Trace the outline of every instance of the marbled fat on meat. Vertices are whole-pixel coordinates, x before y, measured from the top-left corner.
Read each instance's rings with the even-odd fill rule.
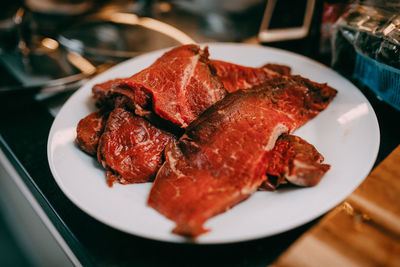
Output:
[[[215,73],[215,71],[209,63],[207,47],[203,51],[196,45],[185,45],[173,49],[167,52],[159,58],[149,67],[127,79],[118,79],[109,83],[99,84],[93,88],[93,94],[99,104],[108,103],[116,95],[125,95],[130,101],[131,107],[138,115],[142,116],[149,112],[155,112],[158,116],[175,124],[180,127],[185,128],[205,110],[210,106],[223,98],[227,92]]]
[[[291,68],[289,66],[280,64],[268,63],[261,67],[266,68],[267,68],[278,73],[282,75],[287,75],[285,76],[291,75]]]
[[[284,81],[274,81],[274,87],[266,84],[258,88],[247,90],[240,90],[228,95],[222,100],[210,108],[188,127],[186,132],[177,143],[171,143],[166,149],[165,154],[166,160],[160,169],[153,184],[148,201],[149,205],[176,223],[175,233],[191,237],[195,237],[207,231],[203,227],[204,222],[211,217],[228,209],[239,202],[249,197],[266,179],[266,174],[271,153],[277,139],[282,133],[290,133],[300,126],[306,121],[318,114],[320,107],[316,102],[330,100],[321,96],[321,88],[309,88],[305,86],[299,86],[285,79],[287,86],[280,86]]]
[[[219,60],[210,60],[211,65],[215,68],[217,75],[223,83],[228,92],[231,93],[240,89],[249,89],[253,87],[261,84],[267,81],[282,75],[267,67],[262,67],[258,68],[248,67],[227,62]]]
[[[324,158],[317,150],[314,146],[297,136],[284,134],[280,136],[271,152],[271,156],[269,160],[267,172],[267,178],[259,189],[264,190],[275,190],[280,184],[288,182],[300,186],[306,186],[308,187],[317,185],[321,179],[330,168],[329,164],[323,164]]]
[[[96,154],[97,148],[97,143],[103,131],[104,125],[109,111],[105,112],[107,110],[120,107],[130,110],[135,110],[136,114],[147,118],[157,127],[162,126],[165,130],[167,125],[161,125],[168,120],[160,120],[151,112],[143,107],[149,108],[147,103],[151,97],[148,91],[139,89],[132,90],[132,87],[126,84],[126,79],[119,78],[95,85],[93,89],[93,94],[97,102],[98,106],[102,107],[102,111],[96,112],[82,119],[77,128],[77,142],[82,149],[91,154]],[[268,64],[260,68],[247,67],[222,61],[214,60],[208,61],[211,67],[208,69],[206,56],[203,56],[203,67],[194,67],[192,76],[208,80],[210,72],[213,74],[215,69],[217,75],[231,92],[241,89],[247,89],[252,87],[261,83],[267,83],[273,86],[297,86],[310,88],[311,92],[315,88],[321,92],[326,91],[326,96],[321,97],[316,103],[320,105],[320,109],[316,111],[315,115],[327,105],[335,95],[336,91],[326,85],[314,83],[304,78],[297,76],[290,77],[281,75],[269,69],[276,70],[283,74],[290,74],[290,68],[285,66],[273,64]],[[190,102],[193,107],[200,103],[199,107],[206,106],[208,93],[202,96],[192,97],[187,99],[179,95],[174,95],[174,102],[182,106]],[[163,55],[164,61],[172,58],[193,55],[193,49],[196,50],[196,46],[184,46],[173,50]],[[141,75],[137,74],[129,78],[132,80],[143,78],[147,78],[149,69],[153,71],[157,68],[161,68],[167,63],[157,63],[159,60],[150,67],[144,70]],[[194,81],[187,85],[185,91],[190,92],[186,95],[196,95],[196,91],[200,86]],[[107,170],[109,181],[114,180],[126,182],[120,174]],[[297,128],[313,117],[310,116],[298,121]],[[162,92],[159,89],[160,98],[164,98],[168,97],[168,91],[167,89]],[[182,65],[177,64],[172,67],[178,68],[177,73]],[[142,164],[144,163],[136,160],[135,164]],[[173,72],[171,67],[166,73]],[[169,127],[168,129],[178,129],[175,127]],[[118,165],[115,158],[113,164]],[[195,113],[200,113],[202,108]],[[145,84],[149,81],[141,81]],[[213,86],[208,88],[213,90]],[[135,168],[141,168],[139,165]],[[123,165],[122,161],[119,165]]]
[[[233,92],[240,89],[248,89],[284,74],[290,74],[290,68],[286,66],[274,64],[266,64],[265,66],[258,68],[247,67],[219,60],[208,60],[213,74],[215,73],[229,92]],[[151,96],[140,90],[137,92],[133,91],[131,86],[126,86],[128,78],[118,78],[97,84],[92,88],[93,96],[96,100],[96,104],[104,110],[108,109],[112,110],[115,107],[121,107],[133,110],[137,107],[136,114],[147,118],[154,123],[154,117],[149,116],[149,111],[144,110],[144,107],[149,108],[147,103]],[[89,115],[80,122],[78,126],[78,136],[77,141],[81,148],[91,154],[95,154],[98,140],[104,128],[104,122],[100,131],[96,125],[100,120],[99,113],[95,112],[93,115]],[[192,85],[188,85],[187,88],[188,93],[186,95],[193,95],[188,99],[194,108],[197,103],[201,103],[195,114],[199,114],[203,111],[204,107],[210,105],[208,97],[211,93],[206,93],[202,95],[197,95],[196,90],[196,81]],[[129,80],[135,80],[138,85],[140,77],[145,77],[150,70],[154,71],[157,68],[161,68],[164,64],[157,63],[147,69],[140,75],[133,75]],[[197,68],[193,75],[201,78],[201,72],[206,80],[209,80],[210,72],[204,68],[207,64],[206,56],[203,56],[205,63],[202,68]],[[188,51],[191,56],[193,55],[190,49],[197,48],[192,46],[186,47],[175,49],[174,57],[187,55]],[[177,103],[180,101],[179,105],[184,105],[188,101],[183,97],[176,96],[173,102]],[[164,55],[165,61],[172,57],[170,54]],[[183,66],[178,64],[179,65],[169,66],[179,68]],[[208,86],[211,91],[216,89],[212,86]],[[166,95],[170,94],[167,90],[163,90]],[[148,83],[148,81],[142,81],[142,83]],[[169,72],[174,72],[170,68]],[[91,129],[88,124],[93,126]]]

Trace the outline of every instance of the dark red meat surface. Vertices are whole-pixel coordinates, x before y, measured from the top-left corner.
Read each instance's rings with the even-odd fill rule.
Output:
[[[288,181],[293,184],[300,186],[315,186],[329,169],[330,165],[321,163],[324,161],[324,157],[317,151],[315,147],[299,137],[291,135],[284,134],[280,136],[271,152],[271,156],[268,163],[267,176],[267,180],[262,184],[261,189],[270,190],[274,190],[282,183]]]
[[[224,97],[227,93],[211,65],[209,64],[207,48],[202,50],[196,45],[186,45],[172,49],[159,58],[149,67],[136,74],[129,78],[112,81],[98,85],[93,88],[93,93],[99,104],[108,102],[116,95],[125,95],[131,102],[131,106],[139,116],[143,116],[149,111],[154,112],[162,118],[184,128],[201,114],[204,110]]]
[[[93,96],[96,100],[96,105],[100,107],[106,106],[114,106],[114,99],[109,97],[108,96],[112,87],[120,82],[124,80],[124,78],[118,78],[116,79],[111,80],[101,83],[97,84],[93,86],[92,91]]]
[[[98,142],[103,131],[105,126],[106,120],[108,116],[109,112],[104,109],[100,109],[90,114],[84,118],[79,121],[77,128],[77,134],[76,141],[80,148],[84,151],[92,155],[96,155],[97,151]]]
[[[124,184],[146,182],[153,180],[157,171],[162,163],[162,153],[167,144],[176,139],[170,134],[160,130],[149,123],[146,119],[133,115],[132,113],[121,108],[116,108],[110,114],[103,133],[100,139],[97,154],[99,160],[107,172],[107,181],[110,187],[116,181]]]
[[[300,86],[293,80],[285,79],[274,82],[272,86],[266,84],[255,89],[237,91],[229,95],[206,111],[187,128],[186,132],[177,143],[171,143],[166,149],[165,154],[166,160],[160,169],[153,184],[148,201],[149,205],[176,223],[175,233],[191,237],[195,237],[206,231],[203,227],[203,223],[212,216],[225,211],[234,205],[250,196],[265,181],[272,150],[278,137],[282,134],[291,132],[316,115],[324,104],[319,102],[328,102],[334,97],[325,97],[325,86],[315,87]],[[287,86],[280,86],[285,82]]]
[[[243,66],[223,61],[217,60],[210,60],[211,64],[216,70],[218,76],[223,83],[228,92],[231,93],[237,90],[242,89],[248,89],[265,82],[276,77],[280,77],[282,75],[272,70],[267,67],[256,68]]]
[[[278,64],[268,63],[263,66],[263,67],[267,68],[276,72],[282,75],[291,75],[291,68],[289,66]]]

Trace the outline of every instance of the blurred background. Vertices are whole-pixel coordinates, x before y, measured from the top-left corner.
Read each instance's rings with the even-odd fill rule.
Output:
[[[149,0],[130,1],[124,0],[109,1],[101,0],[6,0],[3,4],[0,20],[0,62],[4,71],[10,74],[17,84],[23,87],[52,87],[52,91],[63,91],[76,88],[84,78],[121,61],[143,53],[192,41],[199,43],[210,42],[239,42],[260,43],[300,52],[305,55],[329,63],[330,49],[330,26],[348,6],[347,1],[323,1],[307,0],[291,1],[285,0],[269,1],[267,13],[267,0],[234,0],[230,1],[190,0],[159,1]],[[306,21],[306,25],[304,35],[294,36],[284,34],[292,29],[301,28]],[[281,30],[278,37],[268,38],[272,33]]]

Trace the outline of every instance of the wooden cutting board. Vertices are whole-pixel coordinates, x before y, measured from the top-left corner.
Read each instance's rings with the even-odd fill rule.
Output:
[[[301,237],[286,251],[280,256],[273,266],[400,266],[400,145],[381,163],[375,168],[361,185],[341,204],[324,216],[318,224]]]

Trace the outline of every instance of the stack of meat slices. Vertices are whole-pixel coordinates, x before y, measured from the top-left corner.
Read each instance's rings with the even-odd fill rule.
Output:
[[[208,49],[201,50],[197,45],[184,45],[168,51],[149,67],[129,78],[113,80],[94,86],[93,95],[99,110],[82,119],[77,126],[77,142],[81,149],[96,156],[105,169],[109,186],[116,182],[125,184],[154,181],[148,200],[149,205],[176,223],[175,233],[193,238],[207,231],[202,227],[207,219],[226,210],[247,198],[257,190],[275,190],[280,184],[288,182],[300,186],[315,186],[331,166],[322,163],[324,158],[312,145],[291,133],[323,111],[336,95],[337,91],[326,84],[319,84],[302,77],[291,75],[289,67],[273,64],[268,64],[259,68],[246,67],[226,62],[208,59]]]
[[[215,74],[209,63],[207,50],[202,50],[196,45],[187,45],[172,50],[166,53],[149,67],[127,79],[117,79],[93,86],[93,95],[100,110],[87,116],[79,122],[77,130],[77,142],[83,150],[93,155],[97,153],[98,160],[106,170],[108,183],[110,187],[115,181],[125,184],[152,181],[162,163],[164,149],[169,142],[175,141],[177,136],[181,135],[183,130],[205,110],[212,105],[223,98],[227,93],[222,83]]]

